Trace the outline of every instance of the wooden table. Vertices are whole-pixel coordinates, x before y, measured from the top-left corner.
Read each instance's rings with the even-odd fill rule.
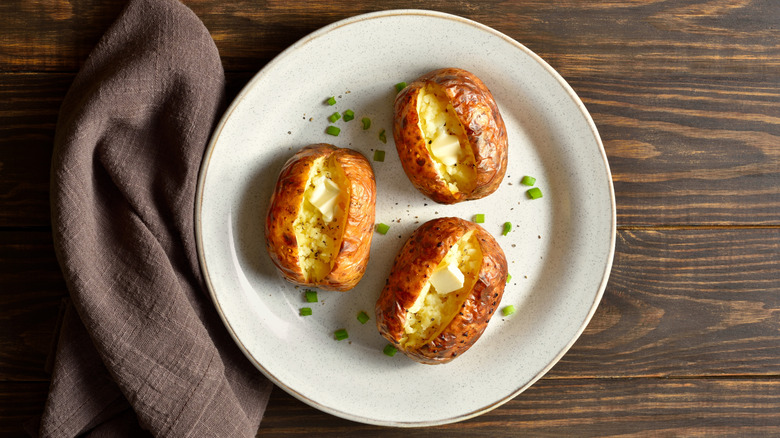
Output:
[[[584,1],[339,1],[186,0],[215,38],[227,73],[231,97],[276,54],[306,34],[339,19],[380,9],[424,7],[464,16],[504,32],[540,55],[559,71],[584,101],[601,133],[613,173],[617,201],[618,233],[614,266],[603,301],[583,336],[548,375],[515,399],[489,413],[461,423],[427,429],[398,430],[364,425],[326,415],[275,389],[259,433],[263,435],[408,436],[618,435],[623,434],[780,436],[780,3],[774,0]],[[48,388],[47,358],[54,339],[61,304],[67,293],[52,248],[48,197],[50,160],[58,106],[88,53],[122,8],[122,3],[108,0],[6,0],[0,4],[0,425],[0,434],[20,434],[23,420],[41,413]]]

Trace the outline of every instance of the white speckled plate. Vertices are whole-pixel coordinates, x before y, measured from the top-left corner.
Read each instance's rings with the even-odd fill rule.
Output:
[[[196,224],[200,260],[214,303],[236,342],[255,365],[276,384],[299,399],[326,412],[355,421],[389,426],[422,426],[455,422],[487,412],[516,396],[547,372],[575,342],[595,311],[607,282],[613,257],[615,237],[615,203],[609,167],[598,133],[585,107],[565,81],[539,57],[514,40],[490,28],[456,16],[427,11],[405,10],[367,14],[334,23],[298,41],[262,69],[236,98],[215,130],[200,174]],[[486,214],[485,228],[494,234],[506,253],[511,276],[501,306],[512,304],[519,310],[511,317],[494,316],[482,338],[465,354],[449,364],[432,366],[415,363],[401,354],[391,358],[381,352],[387,343],[377,332],[372,311],[398,250],[417,225],[436,217],[455,216],[470,219],[476,213]],[[303,290],[284,281],[272,265],[264,247],[263,223],[272,189],[282,164],[299,148],[319,141],[356,149],[371,159],[376,148],[387,151],[384,162],[373,162],[378,188],[377,221],[391,225],[388,235],[374,234],[367,274],[356,288],[346,293],[320,291],[311,317],[297,316],[304,305]],[[401,167],[391,136],[394,83],[409,81],[430,70],[450,66],[464,68],[478,75],[493,92],[507,125],[510,151],[507,176],[499,190],[485,199],[449,206],[437,205],[412,188]],[[349,109],[356,113],[355,121],[334,123],[342,130],[338,137],[326,135],[327,115]],[[534,176],[545,197],[531,201],[519,181],[523,175]],[[334,341],[334,330],[347,328],[349,340]],[[363,309],[372,320],[362,326],[355,316]],[[506,236],[500,235],[504,221],[511,221],[515,228]],[[361,130],[360,119],[367,116],[373,121],[369,131]],[[378,141],[379,130],[387,130],[387,145]],[[333,94],[339,103],[331,107],[324,101]]]

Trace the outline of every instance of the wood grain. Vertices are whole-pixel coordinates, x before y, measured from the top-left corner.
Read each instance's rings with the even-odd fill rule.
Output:
[[[618,233],[615,261],[605,295],[594,317],[582,336],[549,374],[549,378],[602,378],[732,376],[780,376],[780,228],[767,229],[663,230],[623,230]],[[0,353],[0,377],[11,380],[46,380],[45,362],[52,340],[61,301],[66,292],[53,252],[49,235],[44,232],[0,232],[0,277],[4,285],[0,300]]]
[[[596,2],[568,1],[564,4],[539,0],[518,2],[432,1],[390,0],[381,4],[381,9],[423,8],[451,13],[478,21],[509,35],[538,53],[569,79],[585,77],[647,77],[693,75],[710,78],[774,78],[779,67],[780,4],[763,0],[708,0]],[[291,44],[311,32],[337,20],[379,9],[370,3],[360,3],[344,0],[315,0],[300,2],[271,0],[260,2],[249,0],[222,2],[211,0],[186,0],[186,4],[201,18],[216,42],[228,71],[243,70],[254,71]],[[10,0],[0,6],[6,27],[1,41],[0,64],[13,71],[76,71],[100,37],[121,10],[122,3],[109,0],[78,1],[46,0],[33,2]],[[29,32],[30,28],[45,29],[41,32]]]
[[[344,437],[383,436],[426,437],[432,436],[483,437],[548,436],[625,436],[635,434],[647,436],[772,436],[780,433],[780,382],[776,379],[604,379],[542,380],[503,406],[473,419],[459,423],[429,428],[398,429],[360,424],[328,415],[306,405],[275,387],[257,437],[288,436],[333,436]]]
[[[644,81],[600,79],[573,83],[591,112],[603,139],[612,170],[618,207],[618,221],[621,226],[677,225],[780,225],[780,83],[736,84],[725,82],[665,81],[660,79]],[[58,108],[74,76],[70,74],[0,74],[0,226],[40,226],[49,224],[49,168]],[[233,98],[253,74],[246,72],[228,74],[227,101]]]
[[[318,411],[275,387],[257,437],[300,436],[365,437],[419,437],[442,436],[472,437],[555,436],[625,436],[631,434],[658,436],[776,436],[780,431],[780,381],[773,379],[603,379],[541,380],[514,399],[492,411],[470,420],[448,425],[426,428],[399,429],[355,423]],[[4,436],[23,436],[23,425],[41,414],[48,385],[44,382],[0,382],[0,433]]]
[[[767,229],[730,229],[622,230],[618,233],[615,258],[607,290],[597,311],[581,338],[550,373],[550,377],[719,376],[749,375],[780,376],[780,228]]]
[[[70,84],[73,79],[73,75],[6,74],[0,73],[0,226],[49,225],[49,183],[50,165],[56,121],[60,105]]]
[[[336,20],[380,9],[424,8],[457,14],[495,28],[535,51],[563,76],[583,100],[600,131],[613,173],[619,229],[614,267],[603,301],[581,338],[548,375],[517,398],[491,412],[465,422],[433,428],[401,430],[353,423],[315,410],[275,388],[258,436],[518,436],[780,436],[780,43],[780,2],[764,0],[501,1],[390,0],[383,2],[244,0],[184,0],[211,32],[227,72],[227,100],[231,99],[255,72],[295,41]],[[23,421],[41,414],[48,388],[47,359],[56,331],[60,306],[67,292],[54,256],[49,227],[49,169],[58,110],[71,81],[99,39],[126,3],[113,0],[8,0],[0,3],[0,307],[0,436],[21,436]]]
[[[754,224],[777,225],[780,220],[780,82],[777,78],[767,82],[739,83],[717,80],[705,81],[658,78],[638,81],[628,79],[575,81],[572,85],[586,104],[601,134],[610,163],[618,205],[619,222],[622,226],[701,224],[715,225]]]
[[[0,435],[7,437],[27,437],[25,425],[29,423],[33,425],[37,423],[44,407],[49,386],[49,382],[12,382],[0,381]]]
[[[51,160],[59,108],[75,76],[73,73],[0,73],[0,227],[38,227],[50,225],[49,193]],[[228,78],[226,86],[226,103],[230,101],[250,79],[252,74],[236,73]]]
[[[7,380],[47,381],[49,377],[46,371],[47,359],[53,346],[61,303],[67,292],[53,250],[50,234],[45,232],[18,232],[0,231],[0,310],[0,381]]]

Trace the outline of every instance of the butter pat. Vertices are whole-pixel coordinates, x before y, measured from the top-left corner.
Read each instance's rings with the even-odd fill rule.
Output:
[[[444,133],[442,133],[434,139],[430,146],[432,154],[442,163],[449,166],[457,164],[460,150],[460,144],[457,136]]]
[[[325,177],[319,177],[312,181],[314,187],[309,197],[309,202],[319,210],[326,222],[331,222],[335,214],[336,203],[340,190],[337,184]]]
[[[426,284],[421,291],[412,307],[408,308],[408,312],[417,313],[421,309],[425,302],[425,299],[431,286],[430,282]]]
[[[439,294],[446,294],[461,289],[464,284],[465,278],[462,272],[458,268],[457,263],[451,263],[442,267],[438,267],[433,273],[430,279],[430,283]]]

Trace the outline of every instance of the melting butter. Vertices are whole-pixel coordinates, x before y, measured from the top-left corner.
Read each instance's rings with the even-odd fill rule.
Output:
[[[336,204],[340,190],[337,184],[330,179],[322,176],[316,178],[312,181],[313,187],[308,201],[319,210],[326,222],[331,222],[335,216],[336,208]]]
[[[446,294],[460,289],[463,287],[465,280],[464,274],[460,271],[456,260],[444,266],[439,266],[433,273],[429,281],[438,294]]]
[[[430,149],[433,155],[442,163],[449,166],[452,166],[458,163],[458,158],[460,150],[460,143],[457,136],[441,132],[433,141],[430,146]]]

